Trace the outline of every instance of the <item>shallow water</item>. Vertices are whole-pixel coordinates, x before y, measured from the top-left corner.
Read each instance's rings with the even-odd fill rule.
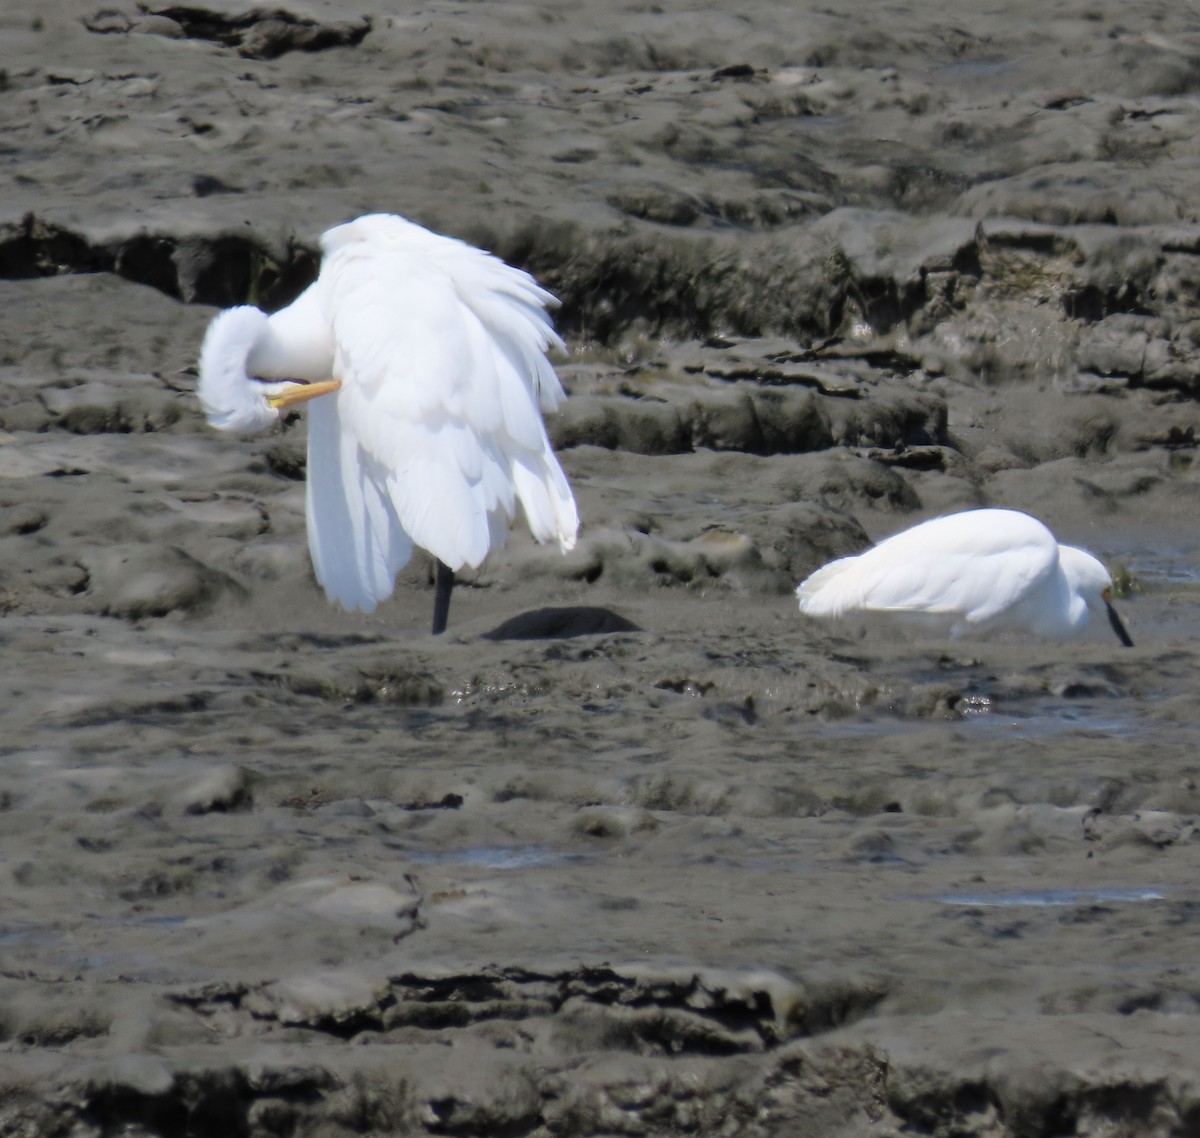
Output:
[[[1153,888],[1111,887],[1082,890],[1068,889],[1047,889],[1034,892],[1005,893],[997,891],[982,891],[935,895],[907,895],[902,900],[931,901],[954,906],[1011,908],[1028,906],[1037,907],[1071,907],[1121,903],[1142,903],[1181,899],[1180,891],[1167,891]]]
[[[1078,733],[1131,739],[1146,735],[1154,729],[1152,725],[1138,720],[1139,710],[1129,709],[1123,714],[1113,706],[1118,700],[1088,702],[1073,700],[1068,702],[1050,698],[1022,701],[1020,713],[967,709],[955,733],[960,738],[966,740],[986,734],[1004,738],[1027,740],[1051,739],[1064,734]]]
[[[1053,697],[1021,699],[1019,712],[1008,709],[1012,701],[1003,701],[1003,712],[988,696],[968,695],[954,703],[954,719],[945,722],[944,730],[947,736],[964,742],[983,737],[1028,740],[1048,739],[1067,734],[1094,734],[1110,737],[1136,738],[1158,729],[1156,725],[1140,721],[1141,708],[1119,715],[1110,702],[1064,701]],[[930,721],[865,715],[824,722],[813,728],[816,733],[829,738],[883,738],[930,731]]]
[[[456,865],[495,870],[520,870],[546,866],[560,866],[584,864],[595,860],[595,856],[543,846],[520,847],[486,847],[463,849],[430,851],[412,847],[403,848],[404,857],[417,864],[435,864]]]

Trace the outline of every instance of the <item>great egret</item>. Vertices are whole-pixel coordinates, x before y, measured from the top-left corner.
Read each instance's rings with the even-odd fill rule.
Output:
[[[545,311],[555,300],[531,276],[466,243],[434,233],[395,215],[374,214],[331,228],[320,238],[324,254],[318,278],[295,302],[270,316],[249,305],[224,310],[211,322],[200,353],[198,395],[209,423],[222,430],[252,432],[275,423],[283,409],[309,400],[306,512],[309,548],[317,580],[333,602],[368,612],[392,593],[396,572],[408,562],[415,544],[431,553],[438,564],[433,633],[444,630],[455,571],[480,565],[491,550],[503,544],[518,501],[536,540],[556,539],[564,553],[574,546],[579,525],[574,497],[547,438],[541,411],[554,409],[565,393],[545,352],[562,345]]]
[[[796,588],[801,613],[830,618],[856,611],[900,614],[957,638],[971,633],[1013,629],[1064,639],[1082,632],[1090,612],[1104,605],[1110,625],[1123,645],[1132,647],[1132,640],[1111,602],[1113,579],[1099,559],[1078,548],[1059,544],[1045,525],[1025,513],[988,507],[931,519],[893,536],[860,555],[837,559],[811,575]]]

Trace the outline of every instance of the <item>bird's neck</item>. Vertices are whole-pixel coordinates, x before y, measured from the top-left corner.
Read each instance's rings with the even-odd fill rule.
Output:
[[[293,379],[314,382],[333,378],[334,346],[332,333],[317,301],[316,286],[312,286],[290,305],[269,317],[246,360],[247,373],[265,379]]]

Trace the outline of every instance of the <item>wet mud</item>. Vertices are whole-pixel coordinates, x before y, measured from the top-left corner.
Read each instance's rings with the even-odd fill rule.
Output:
[[[0,197],[0,833],[0,1133],[19,1135],[1179,1135],[1200,1127],[1200,986],[1191,921],[1200,918],[1196,339],[1200,334],[1200,225],[1195,204],[1200,39],[1188,14],[1171,5],[877,7],[488,4],[384,11],[315,3],[274,10],[56,3],[0,13],[4,190]],[[197,346],[216,305],[287,302],[312,278],[321,230],[380,209],[480,243],[534,272],[560,296],[567,403],[549,425],[584,519],[578,547],[564,558],[521,533],[456,590],[447,635],[430,638],[431,566],[418,555],[376,614],[340,613],[315,587],[304,546],[304,417],[245,440],[208,429],[193,398]],[[1027,509],[1113,567],[1133,649],[1100,625],[1077,642],[932,640],[872,622],[801,619],[791,590],[813,568],[930,515],[984,504]]]

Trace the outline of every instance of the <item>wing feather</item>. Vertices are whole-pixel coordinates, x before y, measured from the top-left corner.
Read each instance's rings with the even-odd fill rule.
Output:
[[[538,463],[532,465],[526,460],[515,462],[512,469],[513,482],[532,533],[539,542],[555,539],[564,553],[574,548],[579,524],[576,505],[565,475],[552,452],[548,450]]]
[[[969,624],[984,623],[1023,599],[1056,572],[1059,547],[1048,529],[1035,519],[1015,511],[985,508],[937,518],[895,535],[860,555],[838,559],[809,576],[797,589],[801,611],[818,616],[836,616],[854,610],[926,613],[958,617]]]
[[[456,465],[452,453],[426,432],[421,424],[401,424],[396,431],[397,443],[408,445],[404,463],[387,476],[388,496],[402,524],[414,542],[454,569],[481,564],[489,550],[489,533],[487,499],[482,479],[472,480],[463,477]]]
[[[336,398],[344,426],[364,454],[387,473],[382,483],[399,525],[409,537],[451,567],[478,566],[498,539],[502,540],[519,500],[537,540],[556,537],[564,549],[573,545],[578,524],[573,496],[550,446],[540,408],[555,405],[563,392],[545,351],[560,342],[544,310],[554,299],[528,275],[483,252],[388,215],[372,215],[329,231],[323,240],[326,256],[318,282],[322,307],[335,343],[334,371],[344,383]]]
[[[377,466],[360,454],[356,440],[343,429],[336,400],[329,398],[311,401],[308,419],[308,477],[306,487],[306,510],[309,547],[316,577],[328,596],[348,609],[371,611],[393,591],[395,576],[411,557],[412,543],[401,526]]]

